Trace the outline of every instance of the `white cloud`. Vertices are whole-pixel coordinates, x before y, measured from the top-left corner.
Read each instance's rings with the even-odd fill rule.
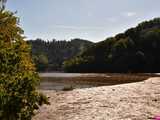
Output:
[[[137,15],[137,13],[135,12],[126,12],[122,13],[123,16],[128,17],[132,17]]]
[[[51,28],[62,29],[76,30],[103,30],[106,28],[104,27],[98,27],[94,26],[96,27],[86,26],[74,26],[60,25],[56,25]]]

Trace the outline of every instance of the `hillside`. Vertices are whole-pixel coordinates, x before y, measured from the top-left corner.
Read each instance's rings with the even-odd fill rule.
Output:
[[[117,34],[116,36],[108,38],[102,42],[96,43],[78,56],[71,59],[65,62],[64,67],[66,72],[116,72],[121,73],[142,72],[160,72],[160,57],[159,53],[160,49],[160,18],[155,18],[155,19],[148,21],[143,22],[137,25],[139,26],[132,28],[131,28],[127,30],[123,33]]]
[[[35,40],[30,40],[27,42],[31,45],[32,53],[32,57],[36,65],[38,71],[42,72],[49,71],[61,71],[62,69],[62,65],[64,61],[73,57],[79,54],[83,51],[88,47],[94,43],[91,42],[86,40],[78,39],[74,39],[70,41],[64,41],[66,40],[60,41],[54,40],[50,41],[46,41],[41,39],[37,39]]]

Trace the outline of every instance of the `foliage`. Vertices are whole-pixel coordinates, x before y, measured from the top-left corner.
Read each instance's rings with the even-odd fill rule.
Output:
[[[48,66],[48,59],[46,55],[42,54],[36,54],[38,55],[33,55],[33,57],[32,57],[34,61],[35,64],[36,62],[36,67],[38,71],[45,71]]]
[[[32,57],[36,65],[37,70],[42,72],[49,71],[61,71],[62,69],[62,64],[64,61],[73,57],[85,50],[85,48],[89,47],[89,46],[93,43],[88,41],[80,39],[74,39],[70,41],[56,41],[55,39],[51,41],[46,41],[39,39],[35,40],[31,40],[27,42],[32,46]]]
[[[66,86],[61,90],[66,91],[72,91],[74,88],[72,85],[70,86]]]
[[[140,23],[137,27],[128,29],[128,30],[123,33],[118,34],[114,37],[108,38],[104,41],[97,43],[96,43],[89,48],[80,55],[71,59],[67,61],[65,61],[64,67],[65,71],[70,72],[123,72],[160,72],[160,58],[159,54],[160,48],[160,18],[155,18],[155,19],[148,21],[147,21]],[[88,57],[93,58],[93,59],[88,60]],[[85,68],[89,65],[89,69]],[[77,63],[78,60],[78,65]]]
[[[31,120],[31,118],[34,114],[34,110],[40,108],[38,107],[44,103],[48,103],[46,97],[36,91],[36,87],[39,83],[39,79],[38,75],[35,71],[34,64],[33,66],[32,61],[30,58],[30,49],[24,40],[23,34],[23,30],[19,27],[18,23],[19,19],[15,17],[13,13],[5,11],[1,10],[3,11],[0,11],[0,119],[3,120]]]

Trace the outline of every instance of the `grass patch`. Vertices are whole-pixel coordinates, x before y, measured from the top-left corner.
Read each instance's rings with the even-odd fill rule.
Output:
[[[71,91],[75,88],[72,86],[66,86],[61,90],[64,91]]]

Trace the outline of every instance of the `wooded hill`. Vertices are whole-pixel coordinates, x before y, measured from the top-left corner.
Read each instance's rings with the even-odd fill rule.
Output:
[[[54,39],[52,41],[48,41],[40,39],[35,39],[37,40],[32,40],[26,41],[30,44],[32,51],[32,57],[36,65],[37,71],[42,72],[60,71],[62,71],[62,65],[64,61],[69,59],[79,54],[84,51],[87,47],[91,46],[93,43],[89,41],[80,39],[72,39],[71,41],[67,41],[63,40],[59,41]]]
[[[97,43],[96,43],[82,53],[80,55],[69,60],[64,62],[64,68],[66,72],[119,72],[129,73],[132,72],[160,72],[160,18],[155,18],[155,19],[148,21],[143,22],[137,25],[139,26],[132,28],[131,28],[127,30],[123,33],[118,34],[114,37],[107,38],[107,39],[101,42]]]

